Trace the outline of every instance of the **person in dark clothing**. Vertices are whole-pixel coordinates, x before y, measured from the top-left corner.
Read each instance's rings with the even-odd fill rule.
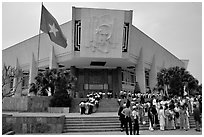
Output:
[[[140,100],[140,104],[144,104],[145,100],[143,96],[144,95],[141,95]]]
[[[151,104],[148,110],[148,116],[150,124],[149,129],[149,130],[153,131],[151,130],[155,130],[153,128],[153,122],[154,124],[153,119],[152,107],[153,109],[152,105],[153,104]]]
[[[88,114],[92,114],[93,112],[93,104],[91,103],[89,103],[89,107]]]
[[[132,117],[133,115],[133,126],[134,124],[133,131],[134,136],[137,130],[137,135],[139,135],[139,109],[135,106],[133,106]]]
[[[124,121],[125,124],[126,134],[129,135],[128,130],[128,126],[129,124],[130,134],[131,136],[132,134],[132,119],[131,121],[132,112],[130,108],[130,103],[127,102],[125,110],[124,108],[123,111],[121,113],[125,115],[125,123]]]
[[[196,129],[194,130],[198,131],[202,131],[200,129],[201,122],[200,113],[201,115],[199,108],[195,105],[193,105],[193,109],[194,107],[193,112],[194,118],[196,125]]]
[[[198,101],[199,103],[199,108],[201,114],[202,112],[202,97],[199,97]]]
[[[159,124],[158,115],[156,108],[156,106],[154,104],[152,107],[152,111],[151,109],[153,116],[153,126],[155,127]]]
[[[121,105],[120,106],[118,112],[119,119],[121,123],[121,132],[124,131],[125,125],[125,115],[121,113],[125,107],[125,104]]]

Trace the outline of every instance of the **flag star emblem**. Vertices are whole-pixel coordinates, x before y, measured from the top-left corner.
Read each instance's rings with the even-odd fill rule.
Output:
[[[58,29],[56,29],[54,22],[53,25],[50,25],[49,23],[50,31],[48,32],[52,32],[55,36],[56,38],[56,32],[58,32]]]

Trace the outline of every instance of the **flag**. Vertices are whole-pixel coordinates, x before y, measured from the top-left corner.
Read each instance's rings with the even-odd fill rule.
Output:
[[[57,44],[65,48],[67,47],[66,39],[63,34],[61,30],[59,25],[56,20],[42,4],[41,19],[40,29],[44,32],[48,34],[51,40],[52,41]]]

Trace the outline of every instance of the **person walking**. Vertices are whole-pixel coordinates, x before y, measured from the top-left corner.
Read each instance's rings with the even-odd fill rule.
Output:
[[[186,116],[187,116],[186,111],[184,105],[182,105],[179,113],[180,117],[180,130],[184,129],[185,131],[187,129]]]
[[[201,114],[199,109],[194,103],[193,108],[193,114],[196,126],[196,129],[194,130],[198,131],[202,131],[200,129],[201,121],[200,114]]]
[[[120,104],[119,111],[118,109],[118,114],[121,125],[120,124],[121,130],[121,132],[124,131],[125,127],[125,116],[126,115],[122,114],[123,109],[126,107],[126,104]]]
[[[164,112],[166,117],[165,124],[165,129],[167,130],[171,129],[171,125],[172,115],[170,113],[169,109],[168,104],[165,104],[165,108]]]
[[[135,106],[133,106],[132,117],[133,115],[133,126],[134,124],[133,131],[134,136],[137,130],[137,135],[139,135],[139,109]]]
[[[170,123],[168,124],[170,124],[169,127],[170,125],[169,129],[176,129],[175,122],[175,116],[174,109],[170,108],[172,109],[169,108],[169,112],[171,117],[169,120]]]
[[[132,119],[131,121],[132,112],[130,108],[130,102],[131,101],[127,100],[126,108],[122,110],[124,111],[120,112],[125,115],[125,123],[124,121],[125,124],[126,134],[129,135],[128,129],[128,125],[129,123],[130,135],[132,135]]]
[[[176,129],[178,129],[180,125],[180,115],[179,114],[180,110],[180,106],[178,102],[175,106],[174,110],[175,114],[175,125]]]
[[[150,104],[150,106],[148,110],[148,114],[149,124],[149,130],[151,131],[155,130],[153,128],[153,116],[154,118],[152,111],[152,104]]]
[[[165,117],[163,106],[160,106],[159,113],[158,113],[160,125],[160,130],[163,131],[164,131],[165,127],[165,121],[166,115]]]
[[[144,109],[144,108],[142,104],[136,104],[137,108],[138,106],[139,116],[139,120],[138,118],[140,124],[141,123],[142,124],[144,120],[143,116],[144,118],[144,112],[145,114]]]
[[[155,128],[159,122],[158,121],[158,114],[156,108],[156,106],[154,104],[152,107],[153,121],[153,127]]]

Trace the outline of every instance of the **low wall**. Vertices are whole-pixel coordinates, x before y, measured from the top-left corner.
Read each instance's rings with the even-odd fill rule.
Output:
[[[6,97],[3,99],[2,108],[3,112],[4,110],[9,111],[28,111],[28,102],[29,98],[27,97]]]
[[[71,108],[68,107],[48,107],[48,112],[51,113],[69,113],[69,109]]]
[[[52,116],[17,116],[13,115],[12,117],[6,117],[6,124],[11,125],[13,130],[16,134],[21,134],[38,133],[61,133],[63,132],[65,116],[64,115]]]
[[[2,115],[2,134],[4,134],[8,132],[13,130],[12,125],[11,124],[6,122],[6,121],[7,118],[11,118],[12,116],[13,115],[3,114]]]
[[[47,112],[48,110],[50,99],[53,97],[41,96],[42,97],[34,96],[29,96],[24,97],[6,97],[3,99],[2,108],[3,111],[18,111],[22,112],[20,111],[29,112]]]
[[[31,96],[33,97],[29,97],[28,106],[29,106],[28,109],[29,112],[47,112],[48,110],[49,105],[50,101],[50,99],[53,97],[49,96],[40,96],[42,97],[35,96]]]

